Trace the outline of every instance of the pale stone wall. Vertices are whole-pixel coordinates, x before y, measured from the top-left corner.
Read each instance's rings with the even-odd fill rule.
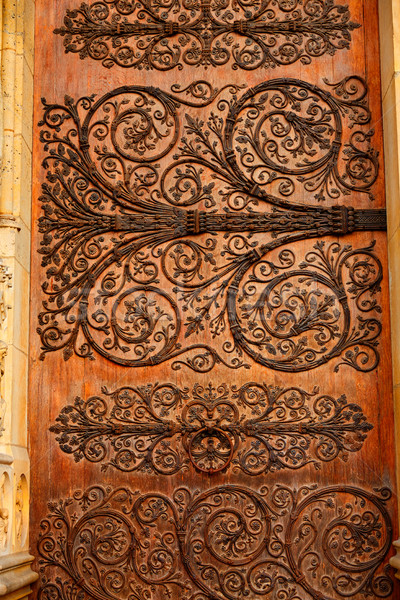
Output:
[[[34,0],[0,0],[1,39],[0,152],[0,357],[0,454],[0,597],[9,600],[26,599],[30,591],[30,584],[38,578],[30,567],[33,558],[28,554],[29,500],[29,463],[27,447],[27,423],[29,284],[30,254],[32,117],[33,99],[33,44]]]

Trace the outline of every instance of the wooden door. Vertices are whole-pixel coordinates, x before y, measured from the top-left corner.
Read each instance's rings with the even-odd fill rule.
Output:
[[[375,0],[96,0],[36,0],[36,32],[34,171],[30,405],[32,473],[32,545],[41,579],[33,597],[48,600],[279,600],[400,598],[387,564],[397,519],[396,512],[386,238],[377,8]]]

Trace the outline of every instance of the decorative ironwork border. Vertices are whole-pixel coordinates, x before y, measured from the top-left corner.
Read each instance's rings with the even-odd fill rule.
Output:
[[[337,51],[350,48],[351,32],[361,25],[352,22],[348,6],[334,0],[227,0],[223,3],[216,0],[163,0],[98,0],[92,4],[83,3],[77,8],[67,11],[62,27],[55,29],[55,33],[64,37],[65,52],[79,53],[81,59],[89,58],[101,62],[103,66],[109,68],[115,65],[127,68],[167,70],[189,66],[219,67],[231,62],[233,69],[253,70],[261,67],[272,68],[295,63],[309,64],[312,60],[327,54],[334,55]]]
[[[77,462],[83,459],[100,464],[103,470],[112,467],[125,472],[139,472],[171,475],[188,468],[190,464],[199,471],[211,474],[230,468],[254,476],[286,469],[295,470],[310,464],[320,469],[321,464],[338,458],[346,461],[349,454],[360,450],[371,426],[358,405],[347,402],[345,395],[335,399],[327,395],[320,395],[316,389],[309,393],[297,387],[280,388],[270,385],[250,382],[238,388],[225,384],[215,387],[196,384],[190,392],[170,383],[141,386],[125,386],[109,393],[104,387],[101,395],[89,397],[86,401],[79,397],[71,404],[64,407],[50,430],[54,433],[62,451],[73,456]]]
[[[71,499],[49,502],[49,515],[43,520],[38,545],[42,586],[38,596],[42,600],[100,599],[140,600],[163,597],[180,598],[184,600],[217,600],[273,598],[310,599],[333,598],[390,597],[394,586],[382,564],[391,545],[392,529],[390,518],[385,505],[391,494],[386,488],[374,493],[350,485],[336,485],[325,488],[304,485],[297,490],[283,484],[257,492],[243,486],[223,485],[201,493],[183,487],[176,489],[171,496],[158,492],[142,493],[123,486],[114,489],[94,486],[84,492],[76,491]]]

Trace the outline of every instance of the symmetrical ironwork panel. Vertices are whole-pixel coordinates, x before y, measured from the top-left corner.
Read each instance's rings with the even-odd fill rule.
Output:
[[[339,50],[350,48],[351,32],[360,25],[352,21],[348,7],[334,0],[255,0],[227,0],[223,2],[216,0],[138,0],[101,0],[91,4],[83,3],[75,9],[67,11],[63,26],[54,31],[64,37],[65,52],[79,53],[80,58],[90,57],[108,68],[115,66],[166,71],[175,68],[203,66],[221,67],[229,63],[236,69],[253,70],[262,67],[269,68],[296,63],[309,64],[311,60],[326,55],[333,55]]]
[[[233,368],[247,367],[247,358],[270,368],[287,371],[305,371],[341,356],[335,367],[344,363],[361,370],[373,370],[378,363],[377,341],[381,330],[377,297],[383,270],[372,246],[360,248],[320,241],[306,255],[296,254],[296,241],[385,228],[385,211],[336,204],[326,208],[317,204],[356,192],[373,198],[371,188],[378,173],[377,152],[371,147],[370,114],[366,101],[366,85],[359,77],[350,77],[324,91],[299,80],[276,79],[242,94],[237,85],[217,90],[202,81],[171,94],[154,88],[132,86],[114,90],[96,101],[92,96],[75,101],[66,96],[64,105],[44,103],[41,138],[48,153],[43,165],[49,169],[41,200],[46,214],[39,221],[43,237],[41,252],[49,281],[42,285],[45,296],[39,330],[44,354],[61,349],[66,360],[73,354],[93,358],[95,352],[119,364],[131,366],[155,365],[174,358],[172,368],[188,367],[197,372],[208,372],[217,362]],[[196,109],[211,106],[207,122],[182,111],[181,107]],[[207,329],[216,342],[205,344],[198,340]],[[295,202],[301,190],[309,202]],[[357,312],[350,310],[350,299],[355,300]],[[168,157],[167,168],[157,162]]]
[[[240,387],[224,385],[218,387],[195,385],[191,391],[169,383],[136,387],[128,386],[110,392],[103,388],[102,394],[86,399],[76,398],[73,404],[64,407],[51,429],[56,434],[61,450],[74,456],[77,462],[84,458],[93,463],[101,463],[103,471],[111,466],[122,471],[171,475],[188,468],[190,464],[199,471],[211,474],[232,467],[234,471],[254,476],[285,469],[296,470],[308,464],[321,468],[322,463],[331,461],[339,457],[346,461],[350,453],[359,451],[371,427],[359,406],[348,402],[344,395],[336,399],[326,395],[320,395],[317,388],[310,393],[298,388],[281,388],[250,382]]]

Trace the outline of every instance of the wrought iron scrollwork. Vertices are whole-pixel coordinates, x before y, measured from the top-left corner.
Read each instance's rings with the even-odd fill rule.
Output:
[[[133,387],[129,385],[109,393],[105,387],[102,395],[89,397],[86,401],[78,397],[73,404],[65,406],[50,429],[54,433],[62,451],[73,455],[77,462],[82,459],[101,464],[103,470],[112,467],[127,472],[135,471],[171,475],[188,468],[190,463],[199,471],[211,474],[233,467],[233,471],[240,471],[253,476],[285,469],[295,470],[311,463],[318,469],[323,462],[331,461],[339,457],[346,461],[349,454],[360,450],[371,426],[358,405],[347,402],[345,395],[335,400],[332,396],[318,395],[318,388],[309,393],[297,387],[283,388],[250,382],[238,388],[224,384],[218,387],[195,385],[190,393],[187,388],[182,389],[171,383]]]
[[[242,94],[238,85],[216,90],[202,80],[182,89],[174,85],[171,94],[151,87],[129,86],[112,91],[100,98],[65,99],[64,105],[44,103],[41,138],[47,155],[43,164],[48,171],[41,198],[44,212],[38,223],[43,236],[40,250],[48,281],[43,284],[44,309],[39,318],[43,355],[61,349],[66,360],[74,354],[92,359],[96,353],[125,366],[154,365],[172,359],[175,370],[183,365],[199,372],[207,372],[219,361],[233,368],[245,367],[247,358],[274,369],[294,372],[314,368],[334,358],[364,372],[375,368],[379,360],[377,344],[381,328],[378,296],[383,269],[372,244],[361,248],[319,241],[306,254],[296,250],[295,241],[385,228],[385,211],[340,205],[323,206],[321,202],[343,200],[350,194],[373,198],[372,188],[378,173],[377,153],[371,146],[370,118],[364,81],[354,76],[324,90],[298,80],[280,79],[265,82]],[[203,330],[210,330],[214,343],[203,343]],[[305,198],[306,202],[293,202],[293,194]],[[180,107],[190,109],[182,117]]]
[[[296,63],[309,64],[311,60],[326,54],[333,55],[339,50],[350,48],[351,32],[360,25],[351,21],[349,7],[334,0],[225,0],[162,0],[99,0],[91,5],[84,3],[74,10],[68,10],[64,19],[64,26],[56,29],[55,33],[62,35],[66,52],[78,53],[81,59],[89,57],[109,68],[113,66],[165,70],[199,65],[218,67],[231,62],[234,69],[252,70],[261,67],[268,68]]]
[[[387,488],[374,493],[353,486],[335,485],[330,487],[304,486],[297,490],[281,485],[257,492],[243,486],[225,485],[200,493],[184,487],[176,489],[172,497],[156,492],[139,493],[122,486],[116,489],[94,486],[84,492],[76,491],[72,498],[49,503],[50,514],[42,522],[38,548],[40,556],[41,586],[40,600],[100,599],[139,600],[170,597],[185,600],[281,599],[302,600],[328,598],[335,600],[352,597],[385,598],[392,594],[393,584],[382,565],[391,543],[392,525],[385,505],[391,494]]]

